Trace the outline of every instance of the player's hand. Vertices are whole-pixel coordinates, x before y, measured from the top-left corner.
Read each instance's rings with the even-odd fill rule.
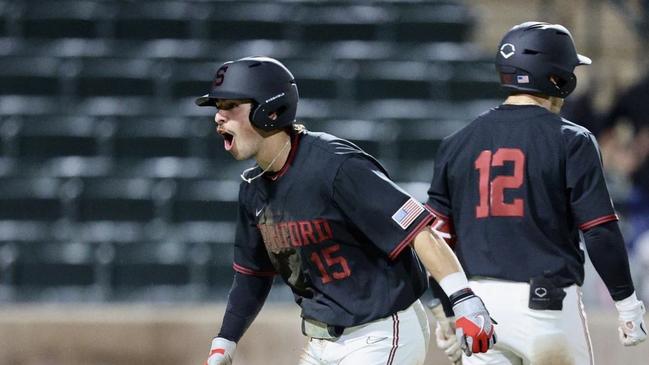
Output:
[[[493,347],[496,342],[495,330],[489,314],[481,299],[474,294],[468,287],[455,293],[450,296],[451,301],[455,315],[456,334],[461,347],[465,354],[469,356],[474,353],[482,353]]]
[[[461,365],[462,350],[458,341],[455,331],[454,318],[452,317],[447,317],[441,304],[441,303],[430,308],[437,321],[437,324],[435,332],[436,336],[436,345],[446,354],[452,365]]]
[[[618,317],[619,323],[618,332],[620,342],[625,346],[634,346],[646,340],[647,336],[647,328],[643,318],[645,311],[645,307],[642,301],[638,300],[634,292],[631,296],[623,300],[615,302],[616,307],[618,311]]]
[[[233,360],[236,347],[236,343],[220,337],[215,337],[212,341],[210,352],[209,356],[204,365],[231,365]]]

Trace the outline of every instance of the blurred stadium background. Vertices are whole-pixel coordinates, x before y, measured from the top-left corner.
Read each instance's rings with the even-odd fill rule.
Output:
[[[237,163],[222,149],[222,141],[214,132],[212,111],[195,107],[192,99],[206,92],[218,63],[250,55],[268,55],[282,60],[296,76],[301,96],[297,117],[310,129],[329,132],[351,140],[382,160],[398,183],[423,201],[432,174],[433,158],[439,141],[503,99],[492,62],[499,39],[511,26],[532,19],[564,24],[572,31],[579,51],[595,60],[591,67],[578,69],[578,90],[567,100],[566,117],[591,129],[600,138],[609,183],[621,217],[638,289],[646,301],[649,297],[649,82],[646,78],[649,0],[504,1],[308,1],[100,1],[0,0],[0,364],[200,364],[219,325],[232,275],[231,264],[239,173],[252,162]],[[285,285],[278,283],[260,317],[242,341],[236,364],[293,364],[304,340],[299,333],[298,309]],[[584,290],[598,364],[647,363],[649,345],[626,351],[617,343],[613,307],[599,278],[590,266]],[[430,362],[444,361],[432,344]]]

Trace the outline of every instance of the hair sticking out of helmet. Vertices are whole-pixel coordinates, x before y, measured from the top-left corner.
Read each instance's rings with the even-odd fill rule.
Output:
[[[510,29],[505,35],[500,43],[496,58],[496,68],[500,75],[501,86],[513,93],[527,93],[564,98],[574,91],[577,81],[574,72],[574,68],[579,65],[587,65],[592,62],[589,58],[577,53],[572,36],[563,25],[540,22],[525,22]]]
[[[237,60],[225,62],[218,68],[213,80],[211,89],[209,93],[196,99],[195,103],[199,106],[216,106],[216,99],[249,99],[253,101],[249,119],[255,127],[267,131],[286,128],[294,123],[296,114],[299,97],[297,85],[291,72],[278,60],[268,57],[248,57]]]

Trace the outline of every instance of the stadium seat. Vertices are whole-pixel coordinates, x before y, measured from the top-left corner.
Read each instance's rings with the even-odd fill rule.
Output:
[[[30,176],[52,177],[61,178],[92,177],[107,177],[115,174],[113,167],[113,162],[112,158],[91,156],[92,157],[78,156],[64,156],[62,157],[51,157],[42,161],[32,161],[22,160],[22,168],[21,173]]]
[[[184,179],[178,181],[178,185],[177,190],[172,202],[172,221],[177,223],[181,222],[196,221],[208,222],[231,221],[236,221],[238,206],[238,181],[223,181],[198,179],[196,180]]]
[[[192,150],[191,135],[187,124],[182,119],[164,118],[121,117],[116,119],[116,129],[113,137],[112,156],[117,159],[132,159],[171,156],[178,157],[190,157]]]
[[[246,2],[226,1],[211,9],[210,13],[205,14],[206,31],[208,39],[221,40],[245,40],[262,39],[269,40],[290,39],[291,31],[289,24],[293,17],[294,6],[286,3],[282,4],[278,3],[257,1]]]
[[[96,96],[156,96],[156,84],[152,74],[153,72],[153,65],[150,61],[144,60],[131,60],[99,59],[97,60],[88,60],[84,61],[81,69],[76,79],[76,95],[82,98]]]
[[[15,138],[15,152],[17,157],[29,159],[44,159],[65,156],[97,156],[99,151],[99,141],[95,131],[95,124],[93,118],[79,117],[50,117],[44,118],[22,117]]]
[[[78,200],[77,220],[81,222],[96,221],[117,221],[146,222],[153,220],[156,215],[156,206],[152,194],[152,181],[145,179],[135,179],[83,178],[81,191]]]
[[[162,38],[185,39],[190,36],[192,23],[191,14],[192,8],[197,7],[206,8],[202,4],[174,1],[154,2],[140,1],[138,2],[120,2],[118,10],[113,21],[114,29],[114,37],[118,39],[151,39]]]
[[[23,38],[94,38],[100,36],[100,26],[102,18],[111,13],[109,4],[91,1],[67,1],[45,2],[32,0],[22,2],[20,21]]]
[[[325,2],[321,3],[314,2],[310,3],[303,3],[296,13],[299,40],[311,42],[327,42],[345,40],[363,40],[370,41],[379,39],[382,31],[385,27],[385,23],[391,20],[391,14],[385,7],[378,4],[374,5],[370,4],[365,5],[359,4],[335,4]]]
[[[115,257],[112,264],[111,285],[117,291],[124,289],[131,290],[138,287],[181,285],[186,285],[190,283],[190,269],[188,264],[187,251],[182,243],[174,241],[164,241],[160,242],[139,242],[135,244],[115,244]]]
[[[54,221],[63,218],[64,214],[63,206],[59,192],[60,183],[57,179],[49,178],[31,178],[10,177],[1,179],[0,184],[0,220],[8,220],[49,221]]]
[[[0,60],[0,95],[44,95],[55,97],[61,90],[61,84],[58,74],[60,63],[61,62],[53,58],[29,57],[3,57]]]
[[[438,1],[424,3],[418,2],[403,2],[394,4],[399,14],[398,21],[394,23],[395,31],[395,36],[393,40],[397,42],[462,42],[468,40],[473,23],[473,18],[465,5],[454,2]]]
[[[94,261],[92,246],[79,242],[36,241],[38,242],[23,242],[17,245],[17,255],[13,270],[14,280],[14,285],[24,290],[48,287],[73,286],[88,286],[94,284]]]

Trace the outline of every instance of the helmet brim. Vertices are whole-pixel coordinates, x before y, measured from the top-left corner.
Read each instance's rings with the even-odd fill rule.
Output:
[[[239,93],[227,92],[220,91],[218,92],[213,92],[204,95],[195,99],[195,104],[200,107],[207,106],[216,106],[216,100],[219,99],[240,100],[247,99],[251,99],[250,97]]]
[[[592,60],[589,57],[579,54],[577,56],[579,62],[578,65],[588,65],[592,64]]]

